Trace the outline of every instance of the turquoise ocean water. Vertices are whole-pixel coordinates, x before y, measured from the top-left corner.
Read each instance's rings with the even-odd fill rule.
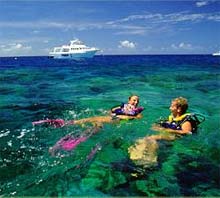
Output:
[[[0,196],[92,196],[96,197],[105,196],[220,196],[220,135],[219,131],[220,123],[220,57],[214,57],[207,55],[185,55],[143,56],[98,56],[86,61],[54,60],[47,57],[34,57],[0,58]],[[202,123],[196,135],[187,136],[170,143],[161,142],[158,154],[159,158],[158,166],[150,169],[144,170],[129,163],[127,150],[138,138],[157,133],[150,129],[152,124],[159,118],[168,116],[171,99],[179,96],[186,97],[189,101],[189,111],[202,114],[206,117],[206,121]],[[70,133],[77,136],[87,129],[89,125],[55,128],[43,126],[32,127],[31,121],[49,118],[77,119],[99,115],[106,115],[110,108],[126,101],[131,94],[136,94],[140,96],[140,105],[145,107],[142,119],[114,124],[105,124],[99,132],[80,144],[71,152],[63,152],[56,156],[51,156],[48,152],[49,147],[53,146],[60,138]]]

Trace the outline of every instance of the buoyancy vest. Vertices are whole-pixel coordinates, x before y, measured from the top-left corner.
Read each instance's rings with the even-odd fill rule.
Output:
[[[188,121],[190,122],[192,126],[192,131],[190,132],[196,132],[199,124],[205,120],[205,117],[199,114],[187,113],[177,118],[174,118],[173,115],[170,115],[167,120],[160,122],[160,125],[165,128],[168,128],[176,130],[181,130],[182,128],[182,124]]]
[[[114,112],[112,109],[112,113],[115,113],[117,115],[122,115],[135,116],[142,112],[145,109],[142,107],[138,107],[134,108],[133,109],[131,105],[126,103],[122,103],[122,105],[114,110]]]

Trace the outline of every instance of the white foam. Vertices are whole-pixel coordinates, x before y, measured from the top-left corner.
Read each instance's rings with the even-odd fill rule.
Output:
[[[41,183],[43,180],[44,179],[40,179],[40,180],[36,182],[37,185]]]
[[[25,131],[22,131],[19,136],[17,136],[18,139],[22,138],[25,134]]]
[[[9,163],[13,161],[10,160],[5,158],[4,161],[5,162]]]
[[[11,140],[7,142],[8,146],[12,147],[12,141]]]
[[[24,144],[20,146],[21,149],[26,148],[28,147],[24,145]]]
[[[9,136],[8,135],[10,132],[7,128],[5,132],[4,129],[2,132],[1,130],[0,138],[5,136]]]

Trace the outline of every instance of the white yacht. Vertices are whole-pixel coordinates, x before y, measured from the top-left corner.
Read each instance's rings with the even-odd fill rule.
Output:
[[[216,52],[211,55],[216,56],[220,56],[220,51]]]
[[[71,40],[69,45],[64,45],[60,47],[54,47],[53,51],[50,52],[49,55],[54,58],[69,59],[77,59],[92,58],[99,49],[94,47],[90,47],[86,46],[83,42],[78,39],[73,39],[75,40]]]

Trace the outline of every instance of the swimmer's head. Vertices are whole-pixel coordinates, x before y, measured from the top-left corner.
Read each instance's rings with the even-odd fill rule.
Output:
[[[187,99],[182,97],[177,97],[179,98],[176,98],[171,101],[170,110],[173,114],[177,114],[178,113],[182,115],[182,114],[186,113],[186,112],[188,108],[188,103]]]
[[[139,103],[139,96],[135,95],[131,95],[129,98],[128,103],[135,106],[136,108]]]

